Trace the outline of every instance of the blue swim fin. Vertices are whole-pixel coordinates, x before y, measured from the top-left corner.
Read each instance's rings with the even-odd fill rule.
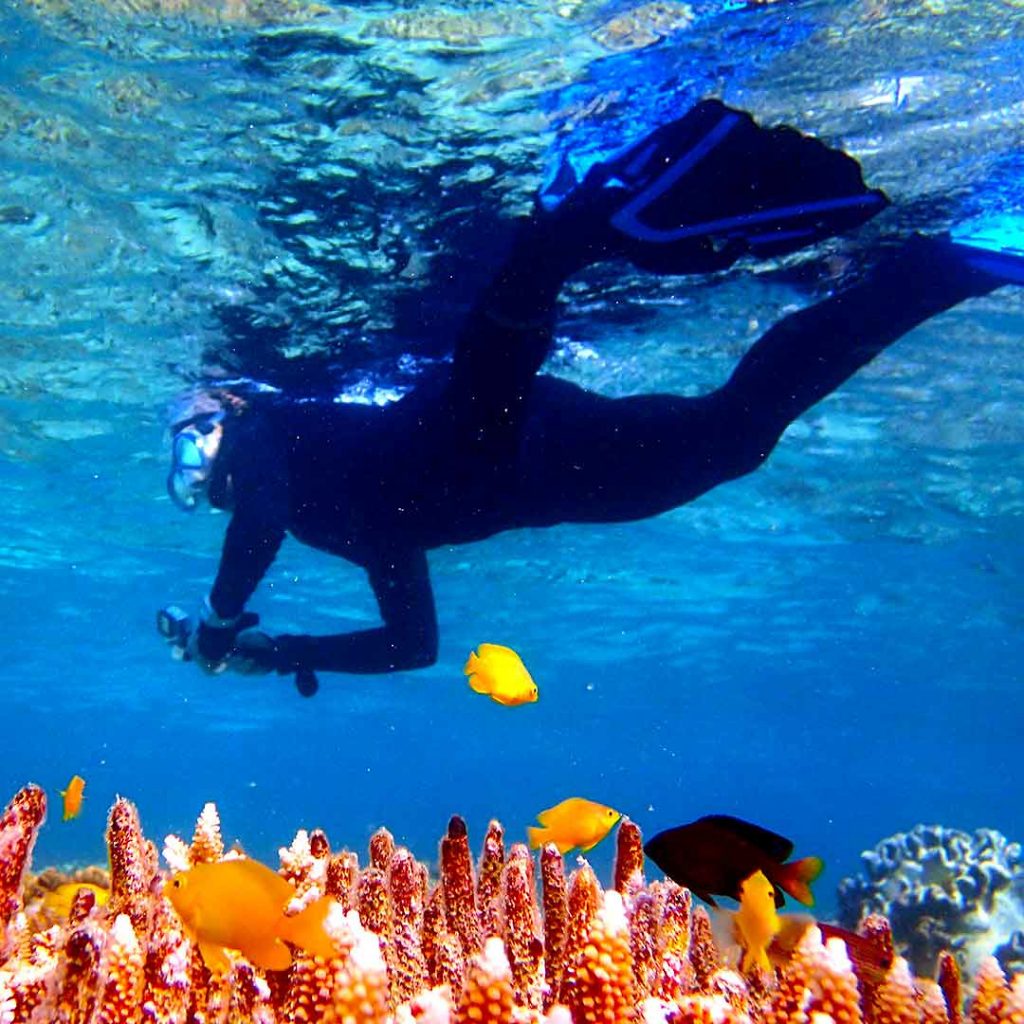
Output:
[[[604,219],[609,227],[605,254],[623,256],[644,269],[672,273],[704,272],[726,268],[743,255],[766,257],[789,253],[864,223],[889,204],[883,191],[866,187],[857,160],[789,127],[762,128],[746,113],[714,100],[701,101],[682,117],[585,169],[566,158],[542,188],[538,198],[541,209],[580,221],[588,215]]]
[[[1000,278],[1009,283],[1024,284],[1024,213],[1017,212],[992,215],[970,221],[954,229],[950,235],[953,250],[972,268]]]

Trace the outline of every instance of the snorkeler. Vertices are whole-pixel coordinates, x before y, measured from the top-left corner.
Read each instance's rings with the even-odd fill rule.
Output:
[[[682,117],[583,174],[566,162],[519,228],[510,254],[475,304],[455,344],[454,359],[400,400],[382,407],[293,400],[257,389],[212,389],[196,394],[175,418],[169,492],[185,508],[202,499],[231,512],[218,572],[188,650],[205,671],[383,673],[431,665],[438,655],[438,631],[426,552],[434,548],[479,540],[507,530],[572,522],[621,522],[658,515],[756,469],[769,456],[787,426],[913,327],[962,301],[998,288],[1024,261],[982,248],[914,236],[854,285],[775,324],[748,350],[722,388],[695,398],[656,393],[612,399],[538,372],[551,346],[557,296],[568,277],[592,263],[620,258],[659,274],[703,273],[728,267],[741,257],[785,254],[863,223],[888,203],[883,193],[866,187],[856,160],[788,127],[761,128],[748,114],[705,100]],[[380,627],[326,636],[266,634],[245,607],[286,535],[364,567],[380,608]]]

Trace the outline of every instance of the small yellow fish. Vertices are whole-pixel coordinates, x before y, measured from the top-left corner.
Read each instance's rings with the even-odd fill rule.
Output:
[[[42,897],[42,903],[44,908],[53,915],[62,918],[68,918],[75,897],[80,890],[89,890],[94,894],[96,905],[102,907],[108,903],[110,894],[108,889],[91,883],[81,882],[67,882],[47,891]]]
[[[59,792],[63,799],[63,821],[68,821],[78,816],[81,810],[84,790],[86,784],[84,779],[77,774],[72,776],[66,789]]]
[[[538,701],[538,688],[517,653],[508,647],[496,644],[484,643],[479,645],[479,653],[471,652],[464,668],[470,687],[477,693],[487,694],[493,701],[506,706],[514,706]]]
[[[547,843],[554,843],[562,854],[577,847],[586,853],[605,838],[621,817],[621,813],[607,806],[580,797],[571,797],[537,815],[537,819],[543,827],[527,827],[531,849],[536,849]]]
[[[324,929],[324,921],[333,901],[324,896],[293,916],[286,916],[285,909],[296,894],[292,885],[266,865],[249,858],[236,858],[213,863],[202,863],[172,876],[164,885],[164,892],[197,945],[208,968],[226,971],[231,965],[224,949],[237,950],[255,965],[267,970],[284,970],[292,964],[292,955],[286,941],[322,958],[336,957],[337,951]]]
[[[743,881],[740,887],[740,908],[732,914],[733,934],[743,951],[741,970],[748,971],[756,967],[771,973],[772,967],[767,951],[782,928],[782,922],[777,912],[774,885],[762,871],[758,870]]]

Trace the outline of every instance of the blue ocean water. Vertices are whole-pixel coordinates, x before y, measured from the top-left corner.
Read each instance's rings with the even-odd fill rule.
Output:
[[[714,278],[674,279],[601,268],[570,283],[550,370],[612,395],[658,390],[694,394],[718,384],[763,328],[819,297],[906,230],[942,231],[957,216],[1024,201],[1013,176],[1024,139],[1024,86],[1018,77],[1024,10],[1018,0],[658,4],[366,5],[148,0],[35,0],[0,6],[0,485],[6,525],[0,546],[5,729],[0,792],[36,780],[54,797],[74,772],[88,779],[83,815],[64,825],[53,812],[37,846],[36,865],[103,860],[105,815],[116,793],[136,801],[147,835],[188,834],[204,802],[217,801],[227,837],[269,861],[299,828],[324,827],[334,845],[361,850],[380,824],[429,861],[451,813],[463,814],[476,841],[494,816],[519,840],[538,811],[574,794],[613,804],[650,832],[712,812],[736,813],[784,833],[829,864],[818,893],[827,914],[837,882],[879,838],[923,821],[1024,837],[1019,800],[1023,673],[1024,295],[1014,288],[966,303],[915,331],[791,428],[765,468],[676,511],[642,523],[523,531],[430,554],[441,628],[441,657],[432,669],[386,677],[327,677],[311,701],[279,679],[208,678],[171,658],[154,629],[155,610],[172,600],[196,608],[215,574],[224,515],[177,513],[165,495],[165,404],[205,366],[366,389],[403,382],[399,357],[438,358],[510,222],[565,147],[611,145],[708,93],[846,145],[894,199],[893,209],[862,232],[783,263],[750,264]],[[330,632],[376,624],[376,610],[361,571],[288,542],[252,604],[273,631]],[[537,705],[508,710],[470,693],[461,670],[468,651],[485,640],[520,651],[542,692]],[[591,857],[607,877],[611,843]]]

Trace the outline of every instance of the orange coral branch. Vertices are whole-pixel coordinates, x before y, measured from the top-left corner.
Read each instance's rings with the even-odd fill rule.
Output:
[[[564,860],[554,845],[549,843],[543,846],[540,853],[544,928],[546,988],[543,1001],[545,1009],[551,1006],[557,998],[565,962],[565,951],[568,922],[568,890],[564,870]]]
[[[533,862],[527,847],[522,844],[514,844],[504,871],[503,884],[506,952],[510,963],[513,991],[518,1005],[539,1010],[541,1003],[541,971],[543,948],[539,927],[539,912],[536,902],[536,891],[532,872]]]
[[[144,838],[137,810],[129,800],[119,797],[111,809],[108,820],[107,837],[111,876],[111,894],[108,906],[109,913],[115,917],[122,913],[127,914],[138,933],[146,935],[151,904],[151,886],[158,873],[157,853],[152,843]]]
[[[369,844],[370,864],[382,872],[387,871],[395,851],[395,844],[393,836],[387,829],[382,827],[372,835]]]
[[[441,842],[440,867],[448,929],[459,938],[464,954],[467,958],[481,950],[482,939],[476,904],[473,866],[465,823],[459,816],[453,816],[449,822],[447,834]]]
[[[15,915],[23,909],[22,894],[24,880],[38,834],[46,813],[46,799],[44,791],[36,785],[27,785],[16,794],[5,810],[0,822],[0,931],[4,931]]]
[[[484,840],[478,874],[477,903],[479,908],[481,928],[484,938],[501,933],[502,912],[501,899],[502,876],[505,859],[504,832],[499,822],[492,820],[489,824]]]
[[[425,911],[421,873],[418,865],[409,850],[399,849],[393,854],[388,877],[388,888],[393,911],[391,974],[391,994],[395,1005],[409,1000],[426,987],[427,967],[421,944]]]
[[[643,842],[641,832],[638,826],[628,818],[621,819],[616,838],[616,853],[613,870],[614,888],[624,895],[631,880],[637,875],[642,885],[644,862]]]

